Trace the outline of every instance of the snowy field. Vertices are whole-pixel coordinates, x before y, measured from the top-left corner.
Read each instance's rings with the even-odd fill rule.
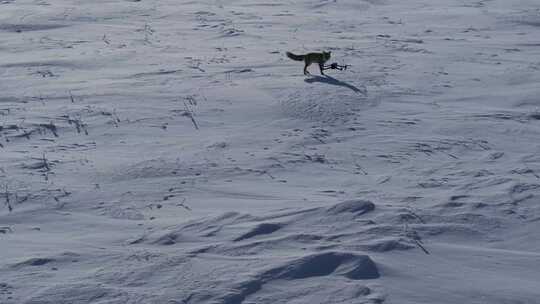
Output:
[[[404,304],[527,304],[540,302],[540,6],[538,0],[317,0],[313,1],[235,0],[184,1],[180,0],[0,0],[0,304],[147,304],[277,304],[387,303]],[[320,77],[317,66],[310,66],[313,76],[303,76],[303,64],[287,59],[285,51],[302,52],[332,50],[332,62],[351,65],[347,71],[328,70],[329,77]]]

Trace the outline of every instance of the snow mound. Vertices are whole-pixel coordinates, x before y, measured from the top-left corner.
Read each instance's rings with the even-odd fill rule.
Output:
[[[15,263],[16,264],[11,265],[11,269],[20,269],[30,267],[42,266],[59,265],[69,263],[77,262],[81,256],[75,253],[69,252],[65,252],[60,254],[52,256],[46,257],[41,257],[29,258],[23,261]]]
[[[263,223],[258,225],[248,232],[235,239],[234,241],[239,241],[251,238],[260,235],[265,235],[270,234],[278,230],[283,226],[279,224],[269,223]]]
[[[357,280],[360,279],[375,279],[379,277],[379,272],[374,262],[366,255],[358,255],[350,253],[338,252],[324,252],[306,256],[289,262],[283,266],[270,270],[262,275],[263,278],[282,279],[303,279],[318,276],[326,276],[332,274],[342,275],[348,278]]]
[[[353,213],[357,215],[361,215],[372,211],[375,209],[375,205],[371,201],[365,200],[349,200],[335,205],[327,209],[327,213],[331,215],[336,215],[342,213]]]
[[[387,252],[397,250],[408,250],[416,247],[404,239],[400,238],[390,238],[388,239],[375,240],[366,243],[362,246],[364,250],[374,252]]]
[[[367,96],[367,90],[363,87],[357,87],[351,83],[328,76],[314,76],[306,79],[304,89],[292,92],[281,99],[281,109],[285,115],[312,121],[327,122],[345,121],[353,118],[361,110],[371,107],[376,104],[375,97]]]
[[[25,304],[49,304],[53,303],[62,304],[71,304],[75,303],[84,304],[99,304],[126,303],[127,297],[126,293],[119,292],[113,289],[102,286],[98,284],[86,284],[69,284],[54,286],[45,289],[32,296],[29,300],[22,302]]]
[[[234,291],[229,293],[222,298],[220,303],[227,304],[236,304],[241,303],[249,296],[262,290],[267,285],[279,285],[281,280],[306,280],[316,277],[336,275],[341,276],[353,280],[365,280],[376,279],[380,276],[376,264],[366,255],[360,255],[344,252],[323,252],[298,258],[289,261],[280,266],[274,267],[256,275],[252,279],[241,282],[232,287]],[[370,294],[369,289],[363,285],[355,295],[357,297]]]

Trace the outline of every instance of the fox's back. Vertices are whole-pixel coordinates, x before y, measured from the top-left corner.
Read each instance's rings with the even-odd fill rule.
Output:
[[[330,56],[323,53],[307,53],[305,56],[305,61],[308,63],[324,63],[331,58],[329,58]]]

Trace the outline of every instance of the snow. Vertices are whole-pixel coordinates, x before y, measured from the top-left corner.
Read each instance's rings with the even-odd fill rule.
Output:
[[[119,303],[412,303],[537,303],[540,296],[540,141],[540,50],[540,12],[537,1],[391,0],[246,1],[7,0],[0,3],[0,304]],[[328,77],[319,76],[315,64],[308,69],[315,75],[303,76],[303,64],[287,59],[284,52],[304,53],[323,50],[332,51],[332,62],[351,65],[346,71],[327,70]]]

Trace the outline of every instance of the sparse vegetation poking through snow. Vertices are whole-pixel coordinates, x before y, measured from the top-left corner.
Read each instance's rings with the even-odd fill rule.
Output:
[[[73,96],[71,91],[69,91],[69,95],[71,103],[75,103],[75,100]]]
[[[9,212],[12,212],[13,210],[12,204],[11,201],[11,194],[9,191],[8,185],[6,183],[3,188],[3,193],[5,205],[8,209]]]
[[[55,137],[59,137],[56,125],[52,122],[51,122],[47,124],[40,124],[40,128],[41,127],[50,131]]]
[[[188,211],[192,211],[191,207],[190,207],[187,205],[185,203],[187,199],[185,197],[184,199],[183,197],[182,202],[176,204],[176,206],[182,207],[183,208],[187,210]]]
[[[111,118],[111,122],[114,126],[118,128],[121,121],[121,120],[118,116],[115,109],[111,112],[107,111],[101,111],[101,114],[105,116],[109,116]]]
[[[145,44],[151,44],[150,38],[155,32],[153,28],[147,23],[145,23],[143,29],[137,30],[138,31],[143,33],[144,35],[144,40],[143,40]]]
[[[29,195],[25,195],[21,194],[16,190],[14,190],[10,189],[10,188],[7,183],[3,185],[0,193],[0,197],[2,197],[4,202],[4,205],[8,210],[10,212],[14,211],[14,205],[17,205],[25,202],[29,199]],[[8,232],[12,232],[10,228]]]
[[[102,38],[102,40],[105,44],[109,45],[111,44],[109,40],[106,35],[105,33]]]
[[[184,116],[185,116],[189,117],[193,124],[195,128],[195,129],[199,130],[199,127],[195,119],[193,111],[189,105],[185,102],[184,103],[185,109]]]
[[[47,158],[44,152],[42,155],[41,162],[42,160],[42,168],[46,171],[44,172],[49,172],[51,171],[51,167]]]
[[[54,195],[53,198],[58,204],[57,207],[59,209],[63,208],[65,206],[65,202],[61,202],[60,199],[70,196],[72,193],[68,191],[64,188],[65,189],[57,189],[58,195]]]
[[[74,125],[76,129],[77,133],[85,132],[84,133],[85,135],[89,135],[88,132],[87,126],[82,120],[81,116],[79,114],[77,118],[73,118],[68,115],[65,115],[61,118],[67,121],[69,125]]]

